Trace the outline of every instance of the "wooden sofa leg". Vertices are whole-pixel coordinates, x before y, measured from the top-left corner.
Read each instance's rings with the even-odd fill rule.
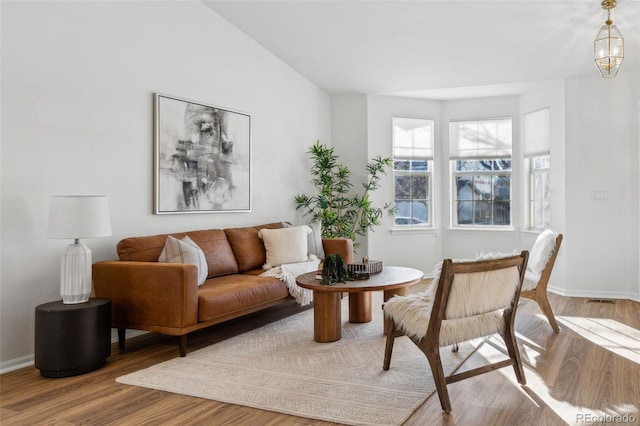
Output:
[[[187,349],[187,336],[186,334],[180,336],[180,355],[181,357],[185,357],[186,355]]]
[[[119,328],[117,329],[118,335],[118,344],[120,352],[125,350],[126,332],[126,328]]]

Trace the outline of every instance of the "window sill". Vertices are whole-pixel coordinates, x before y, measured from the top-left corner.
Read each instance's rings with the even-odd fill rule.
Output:
[[[436,228],[430,227],[406,226],[408,227],[394,227],[390,228],[390,233],[393,235],[399,235],[420,234],[437,234]]]
[[[460,227],[450,227],[447,231],[454,233],[462,233],[460,234],[467,233],[471,234],[486,233],[512,233],[516,231],[516,229],[511,227],[499,228],[494,227],[492,228],[476,228],[468,227],[470,228]]]
[[[530,236],[536,236],[543,232],[543,230],[539,229],[524,229],[519,232],[523,235]]]

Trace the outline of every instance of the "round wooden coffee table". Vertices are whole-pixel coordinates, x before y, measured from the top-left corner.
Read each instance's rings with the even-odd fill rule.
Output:
[[[356,323],[370,322],[372,318],[372,291],[384,291],[384,297],[385,301],[397,294],[404,295],[408,293],[408,287],[420,281],[423,277],[423,273],[416,269],[392,266],[384,266],[382,272],[373,275],[367,280],[350,281],[333,285],[323,285],[316,277],[316,272],[311,272],[298,276],[296,281],[299,286],[313,291],[314,307],[314,341],[323,343],[335,341],[341,339],[341,312],[340,297],[343,292],[349,292],[349,322]]]

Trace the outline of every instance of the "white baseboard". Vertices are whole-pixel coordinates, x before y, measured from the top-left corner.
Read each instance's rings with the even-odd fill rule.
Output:
[[[13,371],[34,365],[34,355],[30,354],[25,356],[6,361],[0,362],[0,375]]]
[[[34,366],[35,362],[35,354],[30,354],[21,357],[1,362],[0,363],[0,375],[23,368]],[[134,337],[148,333],[147,331],[137,330],[127,330],[126,336],[127,338]],[[112,329],[111,343],[115,343],[118,342],[117,333],[117,329]]]
[[[548,291],[562,296],[584,298],[609,299],[626,299],[638,302],[640,302],[640,295],[627,292],[616,292],[595,290],[569,290],[552,286],[548,286]]]

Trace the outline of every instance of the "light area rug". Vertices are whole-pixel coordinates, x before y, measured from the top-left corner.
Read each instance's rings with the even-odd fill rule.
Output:
[[[382,314],[382,292],[373,292],[373,319],[370,323],[356,324],[348,323],[348,302],[346,296],[342,303],[343,328],[341,340],[330,343],[318,343],[313,340],[313,309],[308,310],[188,354],[118,378],[117,382],[309,418],[352,425],[401,425],[436,390],[426,356],[406,337],[396,338],[390,370],[382,370],[385,342]],[[446,375],[458,367],[475,349],[473,345],[466,343],[454,354],[448,346],[440,350]]]

